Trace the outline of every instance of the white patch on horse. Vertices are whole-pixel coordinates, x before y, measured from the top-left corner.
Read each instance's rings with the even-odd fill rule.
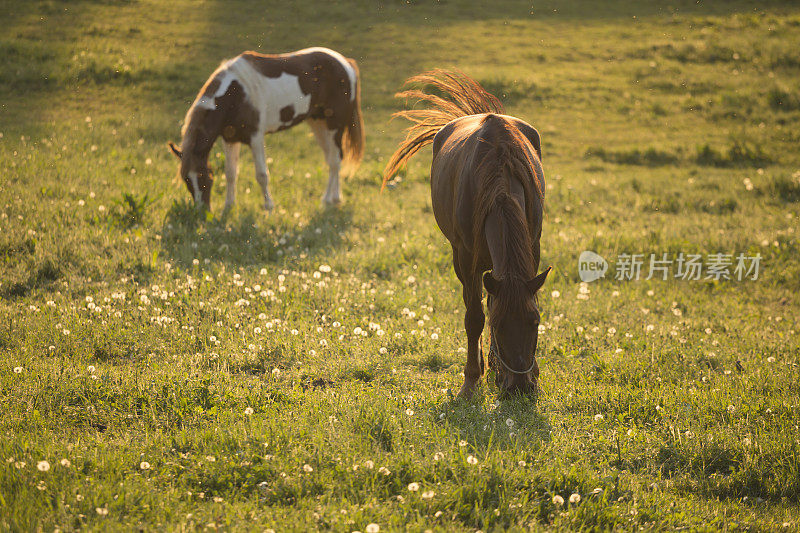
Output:
[[[202,108],[205,109],[212,110],[216,109],[215,98],[211,98],[203,96],[194,103],[194,107]]]
[[[256,135],[277,131],[284,124],[280,119],[280,110],[289,105],[293,106],[295,115],[307,114],[310,108],[311,94],[305,95],[301,89],[298,76],[291,75],[284,72],[278,78],[273,78],[260,74],[245,58],[238,58],[229,66],[230,72],[243,87],[247,100],[259,113],[259,130]]]
[[[201,200],[201,193],[198,181],[197,173],[191,170],[188,174],[189,179],[192,184],[194,193],[195,201],[199,203]]]
[[[320,52],[324,53],[336,59],[341,64],[348,76],[350,83],[350,99],[352,102],[355,98],[357,76],[353,67],[343,55],[333,50],[323,47],[312,47],[298,51],[297,54],[303,53]]]

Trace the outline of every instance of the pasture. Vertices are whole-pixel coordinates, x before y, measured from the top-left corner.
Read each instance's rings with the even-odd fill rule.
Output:
[[[800,204],[800,4],[795,2],[545,2],[369,1],[304,2],[103,0],[8,2],[0,3],[0,402],[0,529],[17,531],[82,529],[415,531],[590,530],[796,530],[800,527],[799,212]],[[455,66],[472,76],[541,133],[546,192],[541,266],[554,265],[540,298],[543,324],[538,353],[542,391],[537,404],[521,398],[498,402],[493,379],[470,401],[456,400],[465,360],[464,310],[448,244],[432,218],[428,177],[431,149],[423,150],[384,194],[380,194],[381,172],[407,125],[389,117],[404,105],[392,97],[406,78],[425,69]],[[190,201],[165,142],[179,141],[181,121],[196,93],[221,60],[247,50],[282,52],[316,45],[329,47],[359,61],[367,147],[362,167],[343,183],[344,205],[335,209],[320,206],[328,169],[308,127],[302,125],[266,138],[275,211],[265,214],[249,151],[243,149],[236,209],[224,214],[223,150],[212,150],[214,211],[200,215]],[[758,280],[616,280],[613,263],[619,254],[761,254]],[[578,255],[592,249],[613,264],[604,279],[580,285]]]

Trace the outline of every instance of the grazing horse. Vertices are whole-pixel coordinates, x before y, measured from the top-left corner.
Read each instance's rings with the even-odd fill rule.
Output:
[[[250,145],[255,165],[255,175],[263,193],[265,210],[271,210],[275,206],[269,191],[269,177],[264,148],[264,134],[289,128],[303,121],[308,121],[323,152],[329,169],[329,179],[323,202],[328,205],[340,204],[342,200],[339,173],[343,163],[348,170],[354,170],[362,158],[364,146],[364,132],[361,112],[359,71],[355,61],[329,49],[316,47],[279,55],[266,55],[250,51],[222,63],[207,80],[187,113],[182,130],[182,141],[180,149],[170,142],[169,147],[180,160],[180,175],[196,203],[202,202],[209,209],[213,177],[207,163],[209,152],[218,137],[222,135],[227,185],[225,209],[234,205],[240,143]]]
[[[536,297],[551,268],[537,275],[539,265],[545,183],[541,160],[541,147],[539,133],[523,120],[504,115],[501,103],[473,80],[462,73],[434,70],[410,78],[406,83],[433,85],[444,97],[415,90],[402,91],[396,97],[417,99],[429,103],[429,108],[394,113],[413,121],[406,138],[391,158],[384,172],[384,184],[423,146],[433,143],[433,157],[431,169],[432,206],[437,224],[452,246],[454,270],[463,287],[463,298],[466,308],[465,322],[468,344],[464,384],[458,396],[470,398],[478,385],[485,369],[481,338],[485,320],[482,302],[482,285],[487,289],[490,333],[489,365],[496,371],[496,383],[502,394],[520,392],[536,394],[539,372],[535,355],[540,319]]]

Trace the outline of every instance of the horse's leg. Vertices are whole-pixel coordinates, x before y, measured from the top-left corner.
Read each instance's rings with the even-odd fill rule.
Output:
[[[309,123],[314,133],[318,143],[322,149],[329,169],[329,178],[327,188],[322,200],[325,205],[337,205],[342,203],[341,183],[339,175],[342,157],[342,148],[341,146],[343,130],[328,130],[325,120],[311,120]]]
[[[223,141],[223,149],[225,156],[226,195],[225,209],[231,208],[235,202],[237,176],[238,172],[238,167],[240,148],[240,143],[236,142],[230,143]]]
[[[269,173],[266,162],[264,142],[264,136],[257,133],[253,138],[250,145],[253,155],[256,179],[261,187],[264,198],[264,207],[267,211],[271,211],[275,207],[269,191]]]
[[[482,303],[482,293],[481,276],[473,276],[471,272],[471,266],[468,254],[460,253],[454,253],[454,259],[458,265],[456,271],[462,281],[463,287],[462,294],[466,309],[465,318],[465,328],[467,335],[467,361],[464,372],[465,378],[459,397],[470,398],[479,384],[485,369],[484,359],[480,340],[483,331],[485,320]]]

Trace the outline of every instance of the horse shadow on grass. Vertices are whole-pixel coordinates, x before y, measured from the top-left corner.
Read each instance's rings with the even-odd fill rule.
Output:
[[[551,425],[548,419],[539,409],[536,399],[524,396],[516,396],[500,399],[494,386],[488,386],[485,382],[475,393],[472,399],[466,400],[451,396],[449,399],[431,408],[431,413],[437,422],[458,430],[460,440],[466,441],[469,449],[481,454],[493,449],[507,450],[520,449],[535,451],[543,444],[551,440]]]
[[[161,252],[176,266],[187,269],[202,268],[212,265],[222,265],[227,268],[240,269],[260,267],[277,264],[290,266],[297,260],[312,259],[326,257],[345,242],[345,233],[353,225],[353,209],[348,205],[337,208],[319,208],[307,222],[299,223],[289,215],[265,214],[262,210],[243,208],[239,211],[229,212],[211,212],[199,210],[190,201],[175,201],[165,217],[161,232]]]

